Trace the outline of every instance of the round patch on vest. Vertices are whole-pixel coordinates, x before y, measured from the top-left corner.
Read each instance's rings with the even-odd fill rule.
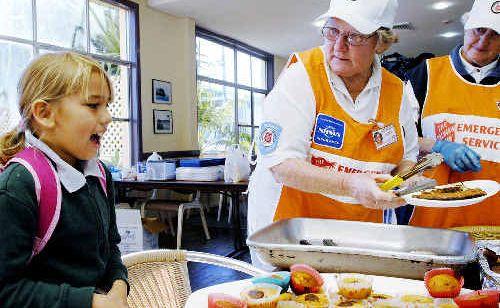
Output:
[[[258,143],[259,147],[260,153],[264,155],[269,154],[275,151],[281,134],[282,129],[280,125],[276,123],[270,122],[265,122],[261,124],[261,125]]]
[[[496,14],[500,13],[500,1],[496,1],[492,4],[491,11]]]

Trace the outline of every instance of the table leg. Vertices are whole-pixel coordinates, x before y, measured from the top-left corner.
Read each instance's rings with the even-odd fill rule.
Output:
[[[248,248],[243,240],[247,237],[242,235],[241,227],[240,210],[240,198],[241,192],[231,192],[232,204],[233,227],[234,231],[234,250],[225,256],[235,258],[244,253],[248,251]]]

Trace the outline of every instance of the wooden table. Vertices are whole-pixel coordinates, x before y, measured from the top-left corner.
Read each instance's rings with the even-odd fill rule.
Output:
[[[248,182],[228,183],[221,181],[210,182],[192,181],[177,181],[173,180],[163,181],[155,181],[151,180],[143,181],[114,181],[114,183],[118,198],[125,195],[125,191],[133,190],[150,191],[156,189],[170,189],[184,191],[197,191],[213,193],[217,193],[222,192],[227,193],[231,196],[232,202],[232,217],[234,217],[232,225],[234,231],[234,250],[226,255],[228,257],[236,257],[249,250],[244,241],[246,237],[241,234],[240,203],[240,195],[248,189]]]

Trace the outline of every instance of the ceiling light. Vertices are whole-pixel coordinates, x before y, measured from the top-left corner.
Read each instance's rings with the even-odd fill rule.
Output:
[[[449,32],[445,32],[440,34],[441,37],[450,38],[460,35],[460,33],[459,32],[455,32],[451,31]]]
[[[453,5],[453,3],[449,1],[439,1],[437,2],[433,3],[431,7],[436,10],[443,10]]]
[[[324,26],[325,22],[325,20],[320,20],[313,22],[313,25],[316,27],[320,28]]]

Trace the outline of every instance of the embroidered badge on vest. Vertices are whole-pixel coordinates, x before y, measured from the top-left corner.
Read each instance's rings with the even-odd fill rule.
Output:
[[[315,129],[314,132],[313,141],[317,144],[336,149],[341,149],[343,145],[345,130],[345,123],[342,121],[327,115],[323,114],[318,114],[317,116]]]
[[[455,123],[451,123],[445,120],[441,122],[439,122],[434,124],[436,140],[446,140],[454,142],[455,140],[455,128],[456,124]]]
[[[258,142],[260,154],[265,155],[269,154],[275,151],[281,134],[282,128],[281,126],[275,123],[271,122],[263,122],[260,127],[259,139]]]

